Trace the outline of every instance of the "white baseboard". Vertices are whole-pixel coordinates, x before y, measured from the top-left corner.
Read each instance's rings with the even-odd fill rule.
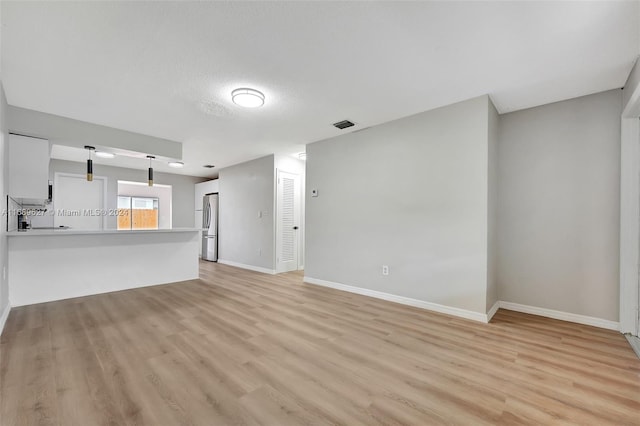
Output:
[[[222,259],[218,259],[218,263],[227,265],[240,268],[254,271],[272,275],[276,274],[276,270],[256,266],[244,264],[227,260]]]
[[[508,310],[541,316],[561,320],[613,330],[619,331],[620,327],[619,322],[593,317],[554,310],[531,306],[508,302],[500,301],[500,308]]]
[[[349,292],[411,306],[472,320],[480,322],[487,323],[488,319],[486,314],[448,306],[406,297],[377,291],[354,286],[347,285],[305,276],[303,281],[306,283],[335,289]]]
[[[492,317],[493,317],[500,307],[500,301],[496,301],[490,310],[488,311],[487,316],[487,322],[491,321]]]
[[[6,321],[7,320],[11,309],[11,306],[8,302],[7,305],[3,311],[0,317],[0,337],[2,334],[2,332],[4,328]]]
[[[501,301],[497,301],[486,314],[411,298],[391,294],[363,288],[304,276],[304,282],[310,284],[322,286],[367,296],[437,312],[451,315],[484,323],[488,323],[498,310],[499,308],[546,317],[561,320],[618,331],[620,327],[618,322],[582,315],[548,309],[508,302]]]
[[[624,336],[626,337],[635,353],[640,359],[640,338],[630,335],[628,335]]]

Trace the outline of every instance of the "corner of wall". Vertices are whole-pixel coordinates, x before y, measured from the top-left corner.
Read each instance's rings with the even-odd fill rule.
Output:
[[[489,321],[497,309],[498,295],[498,269],[497,265],[498,261],[498,234],[498,171],[498,137],[499,115],[489,95],[487,98],[488,108],[487,145],[488,153],[487,206],[487,280],[486,307]]]
[[[623,117],[628,118],[637,118],[640,114],[640,62],[637,60],[632,68],[622,90],[622,97]]]

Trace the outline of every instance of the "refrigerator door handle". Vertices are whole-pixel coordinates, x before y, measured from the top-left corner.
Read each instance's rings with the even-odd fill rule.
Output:
[[[216,235],[217,231],[217,212],[218,202],[217,195],[208,195],[204,197],[203,206],[202,256],[202,260],[217,261],[217,244],[218,240]]]
[[[210,209],[211,207],[209,203],[207,203],[206,206],[205,215],[205,219],[204,228],[208,229],[210,225]]]

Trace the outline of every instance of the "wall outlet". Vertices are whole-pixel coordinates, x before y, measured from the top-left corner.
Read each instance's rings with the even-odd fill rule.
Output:
[[[387,265],[383,265],[382,268],[382,275],[389,275],[389,266]]]
[[[262,218],[263,214],[263,213],[262,211],[258,211],[258,218]]]
[[[259,247],[258,252],[259,256],[263,255],[262,254],[262,249],[260,248]]]

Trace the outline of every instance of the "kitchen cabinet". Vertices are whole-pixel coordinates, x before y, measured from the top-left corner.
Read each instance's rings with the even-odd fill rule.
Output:
[[[9,195],[23,204],[41,204],[49,198],[48,185],[49,179],[50,145],[49,141],[45,139],[10,134],[8,147],[9,167]]]
[[[198,211],[202,211],[203,205],[203,197],[207,194],[218,193],[218,178],[213,180],[207,181],[195,184],[195,201],[194,210]],[[198,226],[198,224],[195,225]]]

